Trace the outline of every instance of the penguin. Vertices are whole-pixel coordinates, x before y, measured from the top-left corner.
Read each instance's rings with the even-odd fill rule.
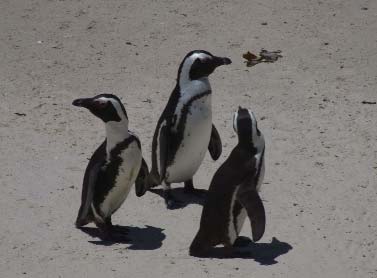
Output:
[[[218,132],[216,128],[212,123],[212,119],[211,96],[212,92],[208,77],[219,66],[231,64],[231,60],[228,58],[215,56],[208,52],[203,50],[196,50],[188,53],[184,58],[179,67],[175,88],[171,94],[167,104],[159,119],[154,133],[152,145],[152,162],[151,171],[148,178],[149,188],[162,184],[164,192],[164,197],[166,205],[168,209],[179,207],[179,202],[172,196],[170,184],[184,182],[184,193],[198,194],[201,192],[193,187],[193,178],[204,158],[207,148],[212,158],[216,160],[220,157],[222,150],[221,140]]]
[[[81,204],[75,224],[77,228],[84,226],[93,221],[99,229],[103,240],[118,241],[128,241],[124,234],[121,233],[117,227],[112,225],[111,218],[112,214],[117,211],[127,197],[132,186],[135,182],[137,197],[142,196],[146,190],[146,179],[149,173],[147,164],[142,157],[142,153],[140,141],[137,136],[128,130],[128,117],[125,108],[117,96],[110,94],[101,94],[91,98],[82,98],[74,100],[72,104],[78,107],[84,107],[105,123],[106,134],[106,138],[103,143],[99,146],[90,159],[84,175],[81,200]]]
[[[255,116],[250,110],[239,107],[238,111],[235,112],[233,118],[233,127],[238,136],[238,143],[227,159],[220,167],[213,176],[203,208],[200,223],[200,227],[190,247],[189,253],[193,256],[202,257],[231,257],[239,254],[238,248],[250,243],[250,239],[238,236],[245,221],[246,215],[250,219],[253,241],[257,241],[263,236],[265,229],[265,212],[263,203],[258,193],[260,189],[264,176],[264,160],[265,144],[264,137],[258,128]],[[214,248],[221,243],[225,248]]]

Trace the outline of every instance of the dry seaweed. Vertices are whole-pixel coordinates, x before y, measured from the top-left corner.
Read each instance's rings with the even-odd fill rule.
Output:
[[[247,67],[250,67],[260,63],[272,63],[283,57],[281,54],[281,50],[273,51],[268,51],[264,49],[263,48],[257,56],[249,51],[243,54],[242,57],[247,60],[245,62]]]

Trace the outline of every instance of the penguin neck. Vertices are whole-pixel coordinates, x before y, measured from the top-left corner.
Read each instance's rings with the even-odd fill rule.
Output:
[[[111,121],[106,123],[105,125],[106,131],[106,147],[108,158],[111,150],[118,144],[122,142],[130,136],[130,134],[128,130],[128,121],[123,119],[122,121],[118,122]]]
[[[193,80],[185,80],[182,82],[177,83],[177,87],[178,87],[180,92],[180,96],[189,99],[204,92],[206,92],[211,91],[211,87],[207,76],[202,78]]]
[[[238,145],[243,149],[251,150],[251,155],[253,155],[257,153],[257,149],[253,142],[250,138],[248,138],[240,137],[239,135],[238,140],[239,140]]]

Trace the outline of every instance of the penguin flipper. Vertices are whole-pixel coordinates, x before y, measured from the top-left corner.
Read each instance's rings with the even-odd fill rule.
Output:
[[[139,197],[143,196],[147,190],[148,189],[147,184],[147,179],[149,172],[148,166],[143,157],[140,169],[137,177],[135,183],[135,188],[136,196]]]
[[[222,152],[222,145],[220,136],[215,126],[213,125],[212,124],[212,128],[210,140],[208,147],[209,152],[212,158],[212,159],[216,161],[220,156]]]
[[[154,135],[152,145],[152,165],[151,170],[147,179],[147,185],[149,188],[160,185],[165,176],[167,159],[168,155],[168,137],[169,139],[168,132],[167,121],[166,120],[159,122]]]
[[[165,178],[167,161],[168,157],[169,143],[169,138],[168,127],[165,125],[161,127],[159,144],[160,148],[160,176],[163,180]]]
[[[106,139],[97,149],[92,156],[87,167],[85,172],[82,190],[81,204],[75,224],[77,228],[83,226],[90,222],[92,217],[91,206],[93,199],[95,187],[99,176],[101,171],[101,168],[105,162],[106,152]]]
[[[253,187],[252,189],[248,188],[244,190],[241,188],[246,186],[242,184],[240,189],[237,193],[237,199],[246,210],[251,224],[253,241],[255,242],[259,240],[263,236],[265,229],[266,222],[265,211],[263,203],[257,191]]]

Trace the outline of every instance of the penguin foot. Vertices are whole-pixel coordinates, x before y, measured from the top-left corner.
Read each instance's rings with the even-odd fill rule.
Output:
[[[164,190],[164,196],[165,202],[167,209],[176,209],[181,208],[183,207],[183,203],[177,199],[172,194],[170,189],[166,190]]]
[[[177,209],[183,207],[183,203],[171,195],[170,196],[165,198],[165,202],[167,209],[174,210],[172,209]]]
[[[240,247],[245,247],[251,244],[252,242],[252,240],[250,238],[242,236],[241,236],[237,237],[237,238],[233,244],[233,247],[239,248]]]
[[[185,194],[189,194],[199,198],[205,198],[207,193],[207,191],[202,189],[195,189],[193,184],[193,180],[191,179],[184,182],[184,192]]]
[[[167,208],[168,209],[172,210],[180,208],[183,206],[182,202],[179,201],[175,199],[170,199],[165,201]]]

